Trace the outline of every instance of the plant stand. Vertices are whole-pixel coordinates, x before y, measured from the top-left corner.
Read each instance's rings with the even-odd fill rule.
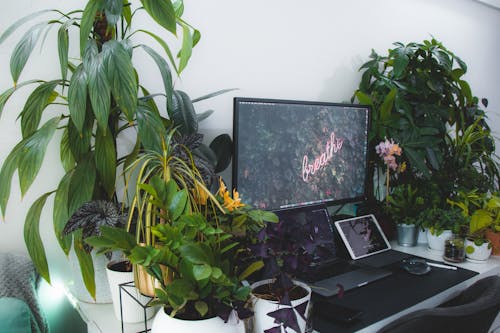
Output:
[[[147,324],[148,316],[147,311],[152,309],[150,304],[153,299],[148,297],[149,300],[145,303],[134,296],[132,290],[136,289],[134,282],[130,280],[130,282],[123,283],[119,285],[120,297],[120,305],[121,325],[121,329],[122,333],[124,333],[123,309],[122,304],[123,304],[122,300],[125,297],[129,297],[139,305],[143,310],[144,330],[139,331],[136,333],[145,333],[151,331]]]

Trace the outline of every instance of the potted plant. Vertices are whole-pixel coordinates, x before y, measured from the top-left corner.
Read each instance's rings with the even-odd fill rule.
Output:
[[[384,56],[372,51],[369,61],[361,66],[362,79],[352,99],[371,106],[372,110],[372,124],[370,128],[370,143],[373,147],[386,138],[391,138],[399,144],[403,150],[400,159],[407,164],[407,171],[399,176],[398,184],[415,184],[424,181],[436,191],[434,206],[446,207],[446,198],[451,198],[461,189],[471,190],[478,187],[482,191],[498,191],[499,170],[495,155],[494,140],[490,133],[485,114],[480,105],[487,107],[488,101],[484,99],[480,100],[472,94],[470,86],[464,78],[467,68],[466,64],[455,54],[438,41],[433,38],[420,43],[414,42],[405,44],[398,42]],[[371,174],[379,174],[374,172],[381,164],[374,151],[370,151],[369,157]]]
[[[84,203],[93,200],[117,201],[116,190],[117,170],[127,170],[129,164],[145,151],[160,150],[164,133],[174,123],[183,134],[197,132],[198,121],[210,115],[212,111],[196,114],[191,102],[217,95],[219,92],[191,101],[184,92],[173,90],[172,73],[179,75],[187,64],[193,48],[200,39],[200,32],[182,19],[184,6],[182,1],[158,1],[143,0],[134,2],[115,0],[107,1],[89,0],[84,8],[65,13],[58,10],[46,10],[31,14],[15,22],[0,37],[0,44],[25,23],[35,18],[51,15],[52,19],[36,24],[26,32],[14,49],[11,59],[11,70],[14,86],[0,95],[0,114],[12,95],[23,87],[35,86],[19,116],[23,138],[2,164],[0,174],[5,181],[0,189],[0,210],[5,216],[12,175],[18,170],[22,194],[26,193],[38,174],[48,143],[57,131],[63,133],[57,143],[61,148],[61,162],[65,173],[56,189],[43,194],[34,202],[26,217],[25,242],[36,268],[43,278],[50,282],[50,275],[43,245],[38,229],[40,213],[48,197],[54,194],[54,229],[61,247],[67,255],[71,247],[71,238],[62,236],[62,231],[69,217]],[[53,26],[59,27],[57,35],[59,59],[60,78],[49,81],[37,79],[18,82],[25,65],[41,36]],[[141,71],[134,67],[132,60],[141,51],[151,57],[158,68],[158,73],[163,83],[159,91],[151,92],[141,84]],[[227,159],[231,139],[226,135],[220,135],[209,147],[202,145],[195,151],[213,168],[220,168]],[[183,37],[176,57],[162,35],[141,28],[137,14],[143,12],[163,28],[165,33]],[[93,278],[87,266],[93,263],[83,251],[79,256],[83,279],[90,282]],[[133,37],[140,34],[150,37],[164,55],[145,44],[137,44]],[[42,115],[53,109],[55,104],[60,114],[39,126]],[[125,135],[134,141],[131,147],[117,147],[117,139]],[[72,29],[80,35],[76,48],[69,47],[76,42],[70,39]],[[155,101],[164,96],[166,101],[162,109]],[[23,154],[27,146],[31,154]],[[89,289],[90,294],[94,297],[95,290]],[[117,151],[126,151],[121,156]]]
[[[259,277],[253,276],[253,280],[258,279],[252,285],[252,290],[254,310],[254,328],[256,332],[305,332],[310,309],[311,289],[305,284],[293,279],[298,275],[303,275],[313,272],[309,268],[315,256],[323,250],[328,251],[324,246],[319,230],[309,225],[302,225],[282,218],[278,223],[267,224],[265,228],[261,230],[255,239],[247,245],[248,253],[244,252],[244,257],[262,260],[264,266]],[[305,234],[310,236],[306,238],[311,241],[304,244]]]
[[[38,271],[45,280],[51,281],[44,248],[38,231],[40,212],[49,196],[54,195],[54,229],[62,249],[67,255],[71,246],[70,238],[62,236],[62,231],[69,217],[85,202],[101,199],[115,201],[116,171],[135,151],[128,152],[123,156],[117,155],[117,138],[130,128],[135,128],[138,133],[135,147],[149,149],[147,137],[163,126],[153,94],[140,84],[141,72],[133,66],[132,59],[134,54],[145,51],[155,61],[164,84],[160,93],[167,98],[166,112],[172,112],[174,101],[170,66],[177,73],[181,72],[188,62],[193,47],[199,39],[200,33],[182,19],[183,5],[181,0],[173,3],[169,0],[160,2],[144,0],[132,3],[120,0],[104,1],[89,0],[84,8],[65,13],[55,9],[41,11],[22,18],[11,25],[0,37],[0,44],[25,23],[33,18],[52,16],[47,20],[27,30],[14,49],[11,58],[11,70],[14,86],[1,94],[0,114],[11,96],[23,87],[34,87],[19,115],[21,121],[22,139],[14,148],[2,164],[1,175],[4,181],[0,190],[0,209],[5,216],[10,190],[11,178],[17,169],[19,176],[22,195],[27,192],[38,174],[47,146],[56,132],[61,132],[58,141],[53,143],[61,147],[61,164],[66,172],[56,189],[43,194],[32,204],[25,221],[25,240],[28,251]],[[32,79],[20,82],[21,74],[38,41],[52,27],[57,27],[60,77],[54,80]],[[141,16],[141,21],[149,16],[169,34],[176,35],[182,29],[183,41],[176,59],[162,36],[140,28],[136,21],[137,12],[144,12],[147,16]],[[161,55],[147,45],[134,43],[133,37],[136,33],[150,36],[165,54]],[[86,281],[92,279],[86,266],[92,262],[86,257],[80,263]],[[41,124],[42,115],[54,109],[55,104],[59,114]],[[79,40],[75,41],[70,39],[73,30],[79,34]],[[78,46],[74,49],[69,46],[75,42]],[[91,289],[90,294],[94,296],[95,291]],[[131,30],[134,25],[139,30]]]
[[[462,234],[468,223],[467,217],[466,219],[459,210],[452,207],[447,208],[433,207],[427,207],[418,216],[418,220],[422,227],[427,229],[427,236],[429,249],[440,252],[444,252],[444,248],[445,240],[449,238],[454,234]]]
[[[86,241],[106,252],[118,249],[124,252],[131,262],[144,267],[147,273],[154,277],[159,283],[155,291],[155,304],[161,304],[162,308],[154,319],[152,332],[161,332],[163,323],[168,322],[169,329],[178,332],[190,332],[194,324],[196,332],[212,329],[201,326],[213,323],[217,329],[227,329],[231,332],[244,332],[244,327],[242,321],[231,326],[223,323],[229,321],[234,324],[235,312],[241,320],[252,314],[246,306],[251,289],[243,285],[241,280],[261,266],[251,263],[245,266],[236,260],[237,255],[241,248],[235,237],[243,237],[247,231],[260,229],[265,221],[274,221],[277,217],[272,213],[256,210],[244,205],[236,192],[231,196],[222,181],[216,194],[201,192],[191,197],[188,188],[180,188],[173,178],[166,181],[155,175],[142,188],[150,195],[149,202],[162,221],[150,227],[157,242],[153,245],[140,245],[132,234],[121,228],[103,228],[102,236],[90,238]],[[169,280],[165,279],[166,268],[170,271],[171,276]]]

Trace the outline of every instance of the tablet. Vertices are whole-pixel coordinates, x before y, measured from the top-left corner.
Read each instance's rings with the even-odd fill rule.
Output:
[[[352,259],[359,259],[392,249],[388,241],[374,215],[371,214],[337,221],[336,220],[335,225]]]

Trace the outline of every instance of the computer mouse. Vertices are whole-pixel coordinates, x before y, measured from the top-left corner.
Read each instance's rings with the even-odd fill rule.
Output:
[[[431,270],[431,268],[424,259],[418,258],[406,258],[408,259],[403,259],[401,262],[401,267],[411,274],[418,275],[423,275],[429,273]]]

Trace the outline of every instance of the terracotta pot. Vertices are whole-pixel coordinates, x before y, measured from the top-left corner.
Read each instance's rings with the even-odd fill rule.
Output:
[[[496,255],[496,256],[500,255],[500,233],[491,231],[492,230],[488,230],[486,233],[486,238],[491,242],[492,248],[492,255]]]

